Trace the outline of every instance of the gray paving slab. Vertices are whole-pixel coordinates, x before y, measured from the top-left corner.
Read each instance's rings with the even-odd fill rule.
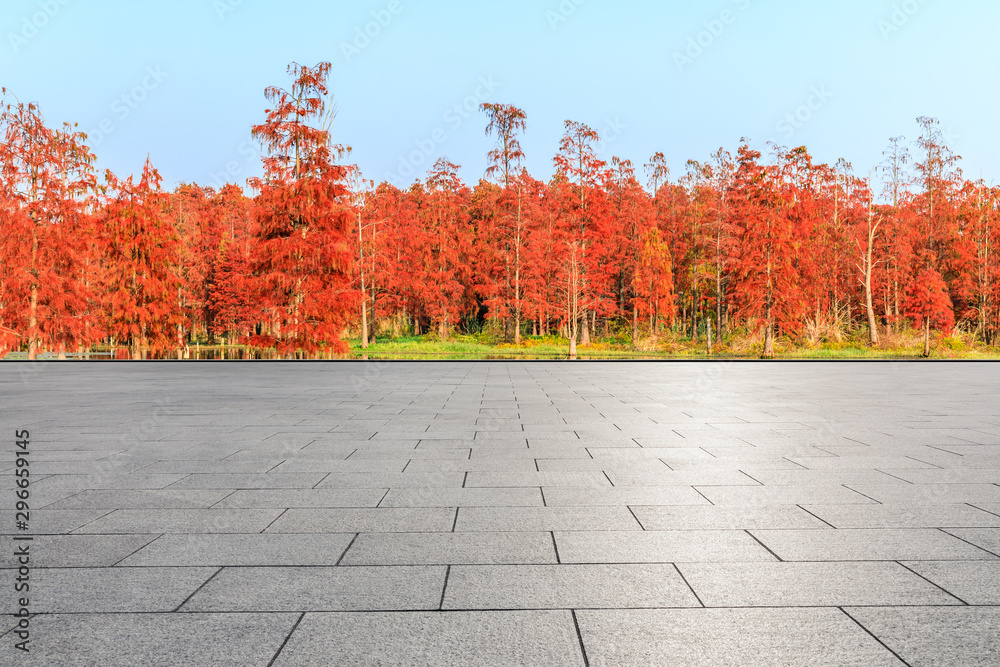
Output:
[[[763,507],[693,506],[674,507],[633,505],[629,508],[645,530],[652,531],[687,530],[735,530],[758,529],[818,529],[829,528],[825,523],[800,507],[792,505],[775,505]]]
[[[439,608],[447,571],[446,567],[270,567],[266,568],[244,567],[226,567],[181,607],[181,611],[204,612],[257,611],[277,612],[288,611],[340,611],[427,610]]]
[[[560,560],[565,563],[669,563],[692,562],[751,562],[774,561],[775,557],[762,546],[746,531],[576,531],[572,532],[555,532],[554,536]]]
[[[947,528],[946,532],[989,552],[1000,557],[1000,528]]]
[[[39,569],[32,573],[30,584],[31,610],[36,613],[50,614],[75,613],[131,613],[172,612],[219,570],[213,567],[172,567],[115,568],[53,568]]]
[[[527,487],[532,486],[603,488],[611,487],[612,484],[603,472],[534,472],[470,472],[465,483],[466,487]]]
[[[585,663],[571,613],[567,611],[494,611],[488,612],[394,613],[357,614],[353,613],[307,614],[275,662],[275,667],[345,665],[407,665],[415,667],[437,667],[519,665],[543,665],[554,667],[583,667]]]
[[[463,533],[368,533],[360,534],[345,554],[341,565],[397,565],[414,564],[437,565],[478,564],[553,564],[558,562],[552,533],[546,532],[496,532],[478,533],[467,532]]]
[[[805,509],[837,528],[935,528],[958,527],[1000,527],[1000,517],[978,509],[967,504],[939,504],[929,505],[802,505]]]
[[[234,474],[191,474],[169,485],[169,489],[255,489],[312,488],[325,478],[326,473],[299,473]]]
[[[584,610],[576,613],[590,667],[644,667],[650,665],[668,665],[680,667],[713,667],[720,665],[773,666],[813,666],[900,667],[904,664],[843,613],[834,609],[713,609],[661,610]]]
[[[650,486],[646,487],[611,487],[598,489],[574,487],[546,487],[542,489],[547,505],[553,507],[573,507],[610,505],[614,506],[639,505],[708,505],[709,501],[692,487],[676,486]]]
[[[61,667],[133,667],[137,665],[185,665],[199,667],[246,667],[250,665],[267,665],[276,654],[299,619],[297,614],[240,614],[62,614],[44,615],[32,618],[31,653],[18,659],[18,664],[46,667],[57,665]]]
[[[35,535],[46,534],[66,534],[113,511],[109,509],[99,510],[43,510],[30,511],[31,523],[31,530]],[[6,531],[0,530],[0,534]]]
[[[783,560],[792,561],[901,560],[996,560],[997,556],[961,540],[940,530],[924,529],[839,529],[830,530],[752,530],[752,534]]]
[[[646,564],[642,565],[562,565],[456,566],[451,569],[444,598],[443,609],[483,610],[531,609],[644,608],[699,607],[700,603],[673,565]]]
[[[32,568],[39,582],[59,580],[58,609],[123,610],[112,614],[41,614],[36,639],[80,650],[80,664],[130,664],[268,664],[300,619],[277,664],[509,664],[584,664],[573,610],[592,664],[894,664],[892,653],[835,606],[899,613],[887,626],[918,634],[925,614],[936,638],[899,641],[909,664],[976,664],[976,641],[997,629],[961,605],[996,606],[997,531],[1000,526],[1000,386],[994,364],[739,364],[431,362],[418,364],[51,364],[24,380],[13,365],[0,364],[4,428],[32,428],[38,465],[32,488]],[[193,611],[195,603],[254,619],[261,609],[276,609],[271,650],[258,651],[233,629],[233,621],[186,623],[231,617]],[[341,635],[309,630],[312,618],[338,619]],[[122,622],[133,617],[158,619],[156,632]],[[609,618],[600,642],[585,621]],[[182,611],[159,614],[204,585]],[[422,573],[393,580],[387,570]],[[74,664],[45,654],[41,664]]]
[[[901,563],[970,605],[1000,605],[1000,561],[965,561],[961,562],[949,561],[913,561]]]
[[[389,490],[379,505],[380,508],[393,507],[467,507],[539,507],[544,505],[541,488],[400,488]]]
[[[455,522],[456,508],[383,508],[305,509],[291,509],[267,527],[266,533],[333,533],[356,532],[450,532]]]
[[[260,533],[282,514],[278,509],[251,509],[243,510],[221,509],[122,509],[111,512],[75,530],[73,534],[122,534],[147,533]]]
[[[45,510],[104,510],[129,509],[207,509],[230,494],[231,490],[215,490],[89,490],[81,491],[63,500],[47,505]]]
[[[847,612],[906,662],[912,665],[939,667],[994,667],[1000,654],[1000,607],[970,607],[948,608],[932,607],[915,609],[885,608],[846,608]]]
[[[359,489],[347,489],[323,488],[321,489],[263,489],[228,491],[225,497],[212,505],[212,509],[293,508],[375,508],[390,490],[381,488]]]
[[[69,534],[67,535],[36,535],[31,542],[31,568],[39,568],[110,567],[154,540],[159,535],[89,535]],[[0,567],[5,568],[17,567],[14,547],[0,551]]]
[[[677,567],[706,607],[809,607],[857,605],[872,606],[935,605],[961,605],[962,601],[944,591],[897,563],[873,562],[778,563],[726,563],[722,564],[682,563]]]
[[[305,534],[261,534],[230,535],[208,534],[171,534],[162,536],[118,563],[122,567],[176,566],[180,567],[203,566],[335,566],[355,537],[355,533]]]
[[[402,472],[400,473],[331,473],[324,478],[315,488],[337,488],[341,489],[364,488],[420,488],[443,487],[462,487],[465,480],[465,474],[461,472],[429,473],[417,472]]]
[[[497,531],[569,531],[578,530],[603,531],[642,530],[642,526],[626,507],[597,506],[593,507],[464,507],[459,510],[455,530],[480,532]]]
[[[881,503],[888,504],[907,504],[911,505],[968,503],[973,504],[1000,502],[1000,484],[894,484],[888,485],[852,484],[850,488]]]

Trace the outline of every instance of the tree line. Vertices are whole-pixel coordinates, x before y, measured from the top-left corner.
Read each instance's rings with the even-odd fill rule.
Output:
[[[883,163],[866,175],[855,174],[850,163],[816,164],[805,147],[770,146],[767,159],[744,140],[733,155],[721,148],[704,162],[688,161],[684,175],[672,178],[663,152],[639,167],[616,157],[604,162],[596,150],[599,134],[585,124],[567,120],[549,181],[536,180],[523,166],[527,114],[512,105],[482,104],[486,133],[495,140],[485,176],[471,188],[458,177],[458,166],[443,158],[407,190],[366,180],[331,136],[330,63],[309,67],[291,64],[291,88],[268,87],[265,120],[251,131],[262,148],[263,176],[249,181],[252,197],[235,184],[216,189],[186,183],[167,193],[149,159],[136,178],[97,173],[86,135],[70,125],[49,129],[36,105],[22,103],[4,89],[0,113],[0,349],[65,354],[99,345],[128,348],[133,358],[181,354],[193,340],[214,340],[302,356],[345,354],[348,335],[360,336],[362,348],[387,335],[478,331],[488,325],[515,345],[526,335],[564,337],[571,353],[610,330],[630,332],[633,345],[667,331],[715,346],[736,334],[759,336],[762,357],[774,357],[775,338],[834,338],[863,330],[874,347],[883,336],[916,326],[929,355],[933,331],[960,329],[993,346],[998,339],[998,188],[965,179],[934,118],[921,117],[917,142],[892,138]]]

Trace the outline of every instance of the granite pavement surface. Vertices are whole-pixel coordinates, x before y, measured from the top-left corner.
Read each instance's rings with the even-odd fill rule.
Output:
[[[536,665],[540,666],[699,665],[1000,665],[1000,365],[988,363],[817,363],[499,362],[0,363],[0,472],[2,483],[0,665]],[[15,431],[30,431],[30,522],[27,531],[15,526]],[[16,593],[17,545],[30,544],[29,593]],[[18,598],[29,597],[28,652],[18,650]]]

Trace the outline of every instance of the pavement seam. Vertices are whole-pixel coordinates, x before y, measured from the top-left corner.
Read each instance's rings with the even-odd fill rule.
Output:
[[[200,591],[226,568],[224,566],[218,568],[216,571],[183,601],[170,613],[176,613]]]
[[[585,667],[589,667],[590,665],[578,620],[576,610],[571,610],[572,617],[577,636]]]
[[[833,529],[837,529],[837,527],[823,519],[800,504],[795,505],[795,506],[827,525]]]
[[[946,589],[942,586],[933,581],[915,570],[914,570],[901,561],[895,561],[901,566],[907,570],[941,590],[952,597],[960,601],[963,605],[970,606],[969,603]]]
[[[883,505],[883,503],[870,496],[867,495],[850,487],[846,484],[842,484],[841,486],[870,500],[880,505]]]
[[[697,486],[692,486],[691,488],[697,493],[703,497],[711,506],[715,506],[715,502],[714,504],[708,497],[703,494]]]
[[[1000,516],[1000,513],[987,510],[981,507],[979,507],[971,503],[964,503],[967,505],[976,509],[987,513],[996,516]]]
[[[706,606],[700,597],[694,589],[686,578],[686,577],[680,569],[677,563],[671,563],[675,569],[678,573],[682,580],[692,593],[700,605],[704,608]]]
[[[351,548],[361,533],[355,533],[349,544],[347,546],[344,551],[338,559],[334,566],[335,567],[339,567],[341,564],[350,548]]]
[[[1000,557],[1000,554],[996,553],[974,543],[961,537],[948,532],[948,531],[943,528],[936,529],[943,533],[961,541],[968,544],[989,554],[996,557]],[[956,530],[962,530],[960,528]]]
[[[778,562],[786,562],[773,551],[756,536],[748,529],[746,529],[743,531],[749,535],[761,546],[769,553],[776,558]]]
[[[261,530],[259,534],[264,534],[267,529],[269,528],[285,514],[291,509],[289,508],[284,508],[280,514],[266,526]]]
[[[165,536],[165,534],[160,534],[145,544],[141,546],[129,554],[112,564],[111,567],[115,567],[116,566],[139,551],[150,545],[154,542]]]
[[[639,525],[642,530],[644,531],[648,530],[644,526],[641,521],[635,513],[631,505],[626,505],[626,507]]]
[[[206,509],[213,509],[217,505],[225,500],[229,498],[241,489],[235,489],[228,493],[222,498],[215,502],[209,505]]]
[[[305,612],[302,612],[281,644],[267,666],[268,667],[272,667],[272,666],[278,658],[290,639],[292,635],[296,630],[306,614]]]
[[[439,604],[438,610],[443,612],[443,604],[445,599],[446,591],[451,571],[452,565],[448,565],[446,570],[446,574]]]
[[[842,607],[836,607],[859,627],[874,639],[902,663],[908,667],[912,667],[910,664],[865,626]]]

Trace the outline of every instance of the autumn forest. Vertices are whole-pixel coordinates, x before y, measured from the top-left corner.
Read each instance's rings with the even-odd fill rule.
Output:
[[[135,177],[98,174],[86,135],[70,124],[50,128],[38,108],[3,90],[0,130],[0,359],[8,352],[65,356],[102,348],[132,359],[186,357],[194,342],[270,351],[280,357],[327,358],[403,336],[450,337],[486,331],[511,347],[537,339],[560,340],[569,356],[613,335],[636,351],[679,338],[716,353],[736,339],[752,343],[753,356],[772,358],[780,340],[800,344],[859,338],[873,350],[906,331],[927,357],[940,339],[961,334],[983,346],[996,346],[1000,319],[1000,188],[965,179],[934,118],[917,118],[914,140],[888,139],[882,164],[858,174],[847,161],[816,165],[806,148],[767,147],[765,156],[745,141],[731,153],[721,148],[702,162],[689,161],[684,174],[670,174],[664,152],[639,165],[598,154],[599,134],[583,123],[568,121],[547,182],[525,171],[520,139],[529,127],[526,113],[513,105],[482,104],[482,126],[494,142],[486,175],[471,188],[458,177],[458,166],[443,158],[407,189],[369,181],[349,162],[350,150],[334,142],[328,62],[312,67],[291,64],[288,85],[265,90],[268,109],[251,134],[262,150],[263,177],[217,189],[187,183],[167,192],[150,160]]]

